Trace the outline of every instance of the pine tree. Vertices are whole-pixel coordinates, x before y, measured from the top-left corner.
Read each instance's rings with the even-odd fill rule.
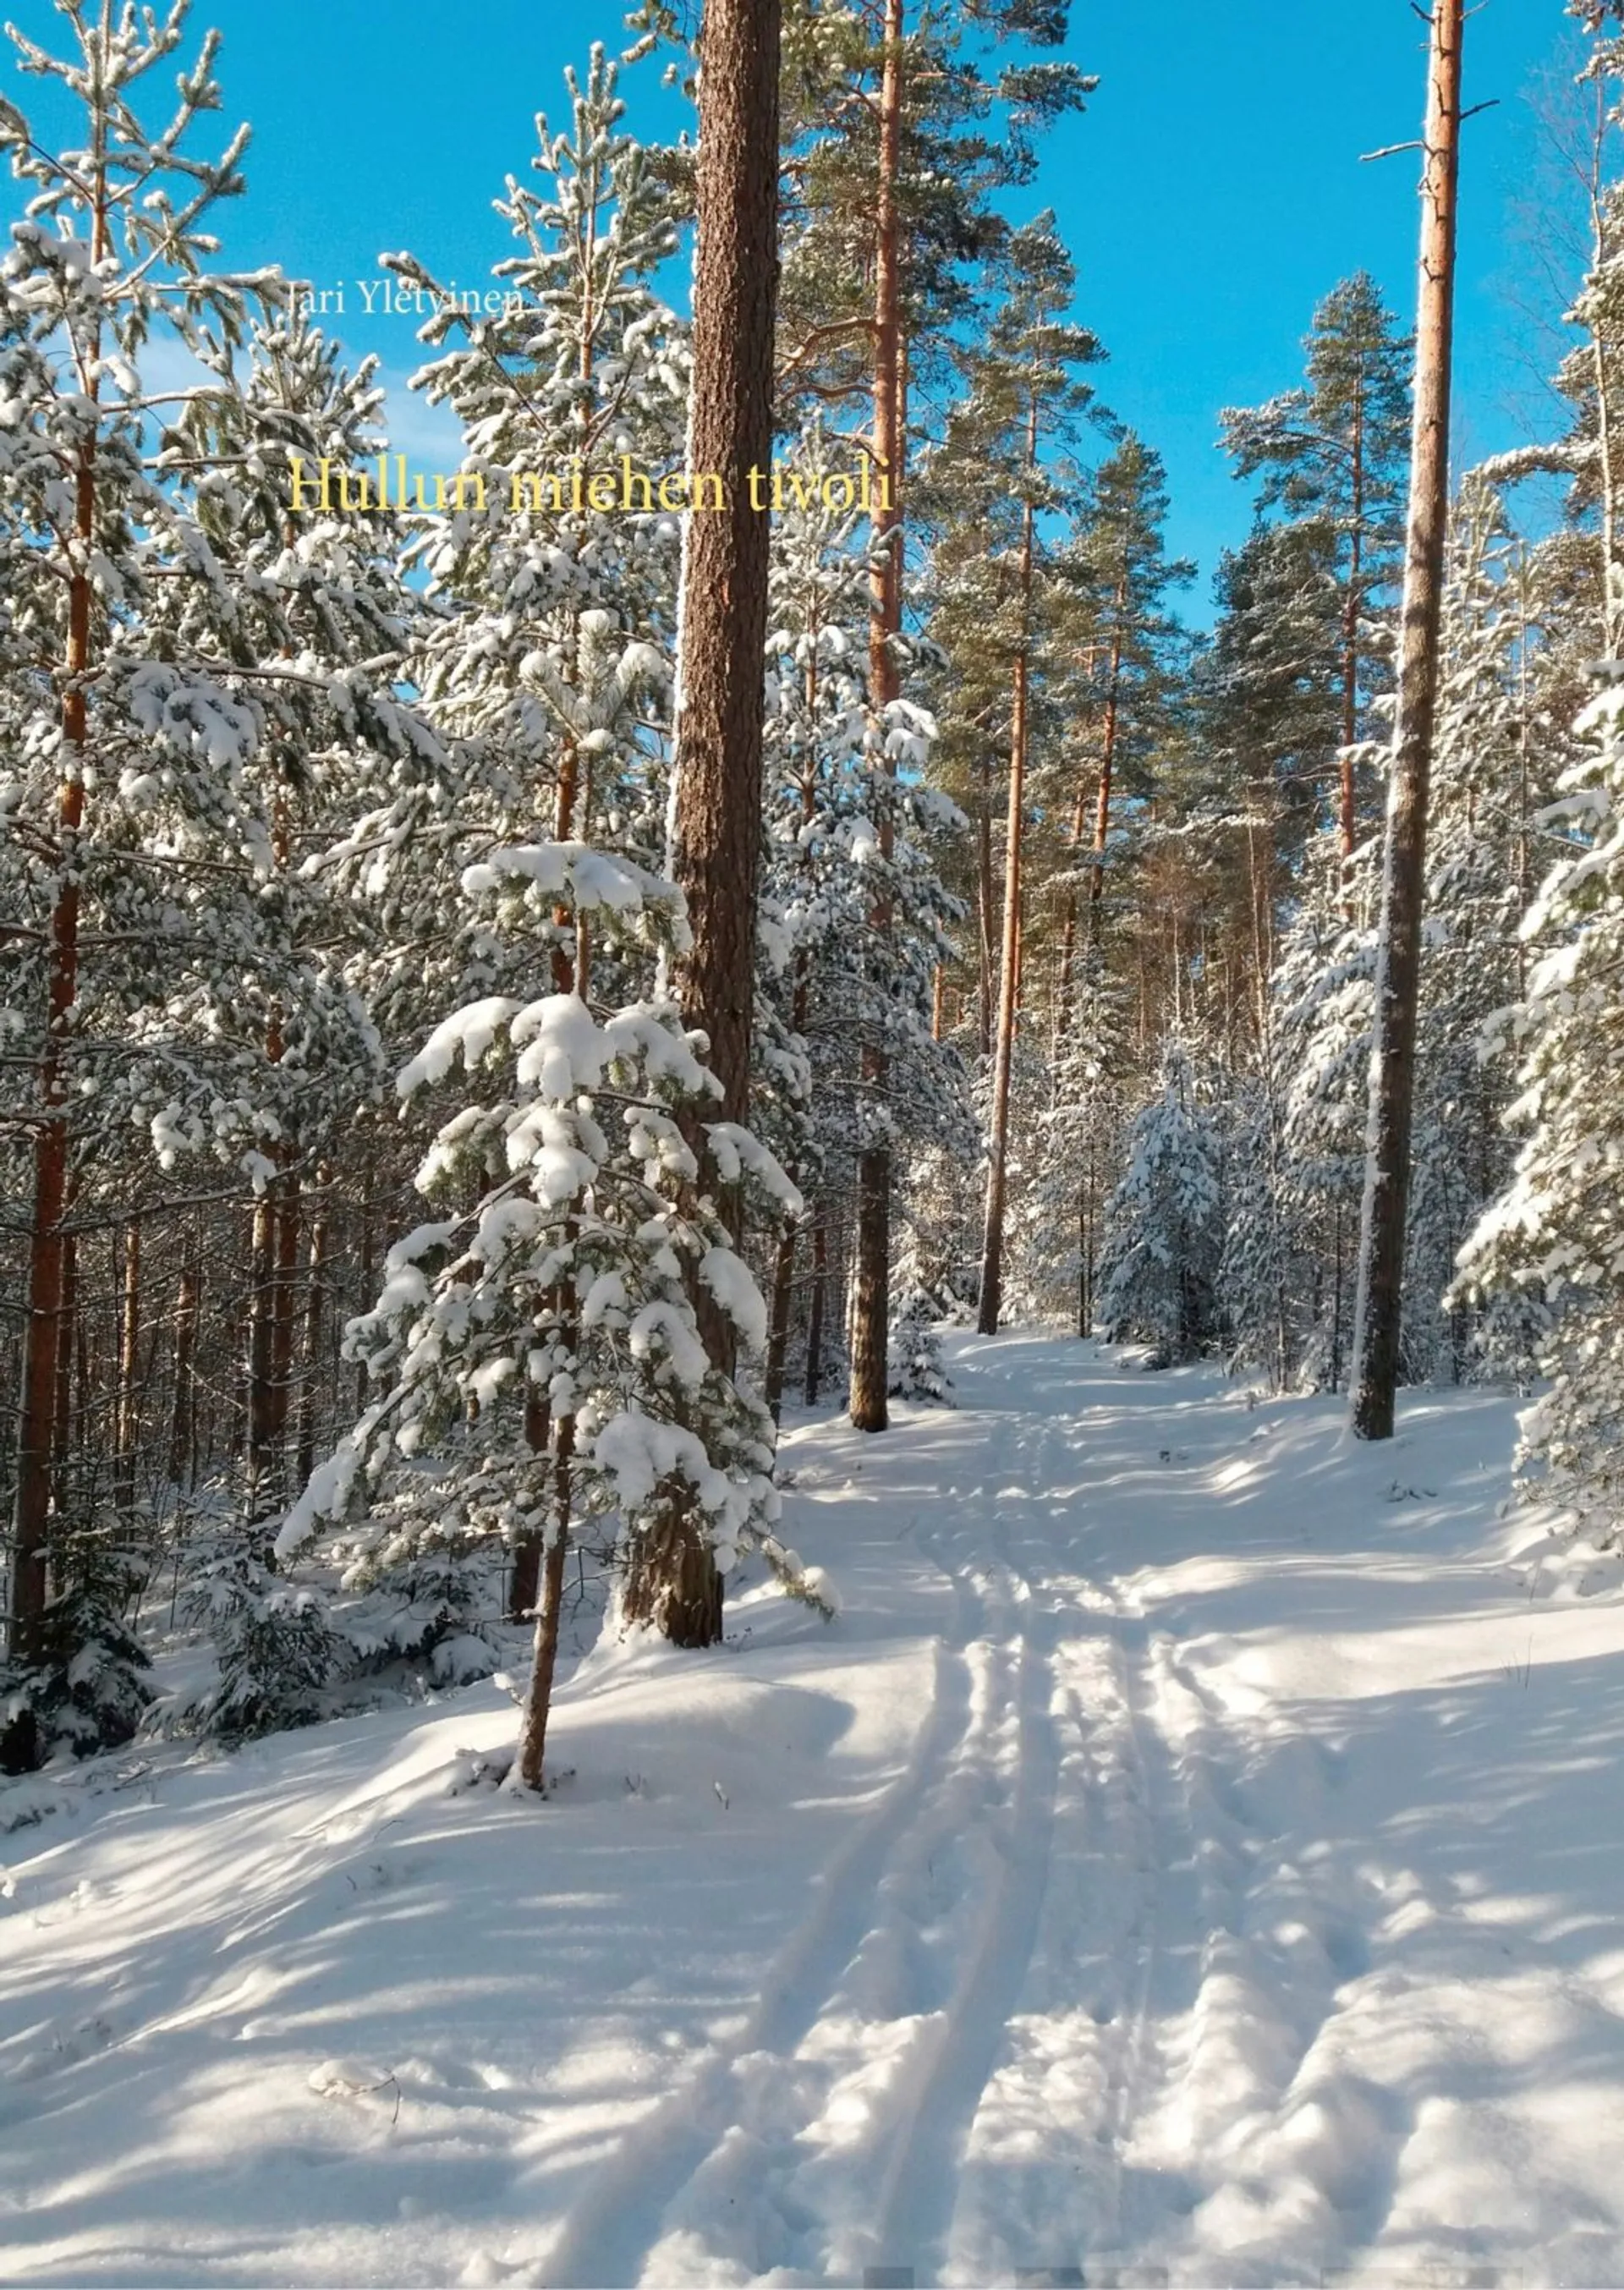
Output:
[[[1098,1317],[1108,1341],[1139,1341],[1152,1346],[1155,1363],[1165,1366],[1198,1357],[1218,1337],[1217,1277],[1225,1216],[1220,1142],[1185,1045],[1171,1038],[1163,1046],[1156,1092],[1131,1124],[1126,1142],[1127,1166],[1107,1204]]]
[[[371,1038],[341,981],[300,941],[311,906],[280,881],[277,787],[316,756],[378,741],[397,753],[404,710],[389,691],[395,663],[354,658],[356,630],[380,631],[357,602],[339,642],[350,664],[318,658],[322,542],[303,567],[284,531],[289,437],[311,438],[312,424],[247,383],[238,365],[260,308],[272,340],[280,282],[216,268],[209,210],[240,188],[241,132],[216,160],[189,156],[198,120],[218,106],[212,36],[180,74],[180,103],[159,134],[139,126],[139,84],[181,52],[185,10],[156,20],[68,8],[75,48],[65,60],[21,41],[24,63],[80,108],[82,149],[59,158],[12,106],[0,112],[0,133],[33,195],[5,268],[0,333],[12,419],[0,490],[0,570],[19,641],[6,696],[18,769],[4,805],[5,909],[20,917],[23,959],[8,980],[9,1030],[33,1081],[16,1117],[35,1141],[12,1561],[12,1675],[49,1718],[53,1662],[74,1657],[74,1615],[121,1614],[131,1593],[139,1413],[135,1379],[148,1239],[172,1223],[159,1175],[188,1151],[211,1150],[256,1188],[279,1178],[291,1086],[308,1102],[311,1064],[329,1054],[367,1071]],[[115,1360],[107,1409],[94,1390],[81,1273],[99,1192],[116,1200],[123,1184]],[[155,338],[184,350],[198,379],[178,393],[145,388],[140,369]],[[261,994],[276,1005],[289,1057],[273,1056]],[[111,1517],[96,1464],[112,1452]]]
[[[1340,699],[1335,751],[1339,780],[1337,813],[1345,859],[1359,838],[1362,804],[1358,773],[1361,745],[1368,736],[1370,701],[1385,685],[1379,673],[1387,648],[1372,624],[1399,570],[1409,439],[1409,349],[1372,278],[1363,271],[1340,284],[1316,310],[1307,343],[1304,384],[1257,409],[1227,411],[1222,417],[1226,443],[1242,477],[1260,476],[1260,508],[1310,533],[1333,572],[1339,603],[1336,672]]]
[[[772,460],[777,276],[780,12],[778,0],[707,0],[701,85],[687,468],[721,477],[724,512],[687,515],[684,529],[670,869],[685,898],[693,935],[683,956],[678,986],[685,1012],[704,1031],[725,1118],[737,1125],[746,1117],[754,1025],[769,534],[750,483]],[[659,1529],[642,1539],[627,1594],[627,1611],[680,1645],[704,1645],[721,1637],[723,1581],[692,1501],[672,1501]],[[722,1307],[701,1289],[694,1301],[712,1349],[724,1357],[732,1335]]]
[[[1350,1400],[1355,1435],[1370,1440],[1391,1437],[1401,1361],[1401,1309],[1412,1139],[1415,1049],[1429,791],[1438,685],[1438,650],[1447,532],[1464,0],[1435,0],[1429,63],[1410,503],[1375,998],[1371,1093]]]
[[[1529,845],[1541,795],[1530,785],[1529,732],[1524,688],[1530,635],[1525,555],[1505,533],[1500,501],[1480,478],[1468,478],[1454,509],[1441,634],[1440,685],[1418,1030],[1414,1170],[1409,1207],[1403,1330],[1406,1381],[1461,1380],[1505,1339],[1492,1325],[1479,1328],[1461,1299],[1445,1302],[1458,1253],[1483,1212],[1510,1179],[1512,1146],[1503,1129],[1507,1092],[1504,1061],[1485,1061],[1480,1052],[1490,1022],[1521,997],[1526,957],[1518,929],[1529,896]]]
[[[920,672],[912,647],[905,648],[901,689],[876,727],[870,699],[866,556],[853,516],[822,501],[815,480],[828,464],[828,439],[817,424],[781,459],[788,506],[774,521],[767,729],[768,791],[763,910],[771,922],[760,1002],[783,1029],[776,1044],[757,1040],[757,1075],[765,1078],[763,1135],[790,1160],[797,1182],[814,1193],[813,1230],[824,1228],[857,1188],[858,1164],[873,1149],[912,1157],[934,1149],[972,1155],[976,1143],[958,1052],[933,1033],[932,978],[953,950],[948,934],[961,913],[940,878],[936,852],[964,822],[924,781],[932,765],[936,725],[914,693]],[[774,1394],[781,1389],[796,1246],[795,1232],[786,1234],[774,1272]],[[781,1075],[785,1057],[805,1061]]]
[[[995,1331],[1001,1315],[1011,1091],[1017,1030],[1023,914],[1022,869],[1036,716],[1064,582],[1040,526],[1047,512],[1065,503],[1083,418],[1093,396],[1080,371],[1099,358],[1099,344],[1071,316],[1076,274],[1046,212],[1012,237],[1004,270],[1004,300],[982,341],[964,356],[965,388],[925,481],[946,511],[944,533],[932,559],[936,633],[961,673],[975,657],[971,683],[958,693],[956,714],[968,725],[984,773],[996,757],[1007,777],[997,1020],[992,1041],[988,1159],[979,1320],[983,1333]],[[991,895],[984,883],[980,904],[988,919]]]
[[[540,1787],[558,1621],[551,1562],[578,1517],[616,1516],[631,1559],[644,1536],[667,1537],[672,1516],[697,1520],[708,1561],[724,1573],[751,1547],[774,1557],[772,1423],[750,1373],[766,1345],[766,1310],[732,1240],[739,1189],[760,1186],[776,1214],[799,1205],[771,1156],[723,1111],[721,1094],[668,1000],[596,1008],[573,984],[534,1000],[487,996],[445,1018],[398,1077],[403,1098],[494,1062],[509,1074],[506,1087],[460,1107],[441,1127],[418,1181],[446,1210],[394,1245],[375,1309],[351,1326],[347,1345],[367,1364],[375,1395],[356,1428],[316,1473],[279,1533],[278,1556],[292,1558],[323,1522],[363,1514],[343,1552],[350,1581],[363,1584],[426,1553],[542,1544],[548,1564],[516,1774],[525,1787]],[[557,942],[590,922],[598,942],[680,959],[686,931],[679,893],[630,864],[571,842],[500,848],[465,877],[465,890]],[[725,1349],[709,1333],[718,1314],[734,1333]]]
[[[871,699],[880,718],[898,693],[905,593],[905,534],[909,508],[910,376],[929,376],[946,361],[956,324],[970,308],[969,276],[997,251],[1008,229],[990,204],[998,189],[1030,180],[1039,131],[1080,104],[1092,84],[1071,64],[1051,59],[1067,34],[1067,0],[996,0],[992,6],[927,12],[910,28],[904,0],[867,0],[852,11],[790,10],[789,204],[783,304],[786,342],[779,363],[786,391],[867,399],[874,467],[886,491],[875,519],[870,637]],[[893,1162],[882,1140],[859,1161],[852,1410],[859,1429],[884,1429]],[[883,1064],[871,1053],[868,1079],[878,1099],[887,1087]],[[888,917],[876,904],[875,924],[883,933]]]

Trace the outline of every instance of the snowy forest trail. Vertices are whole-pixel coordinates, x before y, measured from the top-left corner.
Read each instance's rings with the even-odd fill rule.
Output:
[[[1507,1484],[1512,1411],[1484,1396],[1416,1397],[1391,1447],[1351,1448],[1330,1402],[1247,1400],[1204,1370],[1156,1375],[1076,1343],[1019,1333],[949,1345],[956,1408],[908,1407],[883,1440],[826,1418],[791,1424],[782,1454],[788,1532],[844,1595],[834,1626],[759,1588],[734,1599],[730,1644],[704,1657],[600,1638],[559,1696],[555,1795],[540,1809],[493,1793],[478,1769],[512,1738],[512,1708],[494,1684],[204,1760],[177,1746],[13,1792],[9,1807],[40,1816],[0,1839],[0,2278],[28,2281],[893,2284],[1381,2281],[1463,2270],[1575,2283],[1624,2278],[1624,2140],[1612,2102],[1624,2062],[1616,1775],[1624,1739],[1624,1628],[1612,1577],[1575,1586],[1493,1517]]]

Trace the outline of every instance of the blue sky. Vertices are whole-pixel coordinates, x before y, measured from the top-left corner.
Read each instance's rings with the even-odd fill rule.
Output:
[[[1100,393],[1165,456],[1172,495],[1172,544],[1203,568],[1187,611],[1202,621],[1216,556],[1246,530],[1248,500],[1214,446],[1219,407],[1257,401],[1293,382],[1312,306],[1343,275],[1368,267],[1403,313],[1412,305],[1417,161],[1411,154],[1364,166],[1359,154],[1414,135],[1422,99],[1424,27],[1402,0],[1073,0],[1070,54],[1103,81],[1086,114],[1052,137],[1031,205],[1052,204],[1080,267],[1079,313],[1110,350]],[[505,248],[490,202],[506,173],[527,169],[536,108],[562,112],[561,71],[594,37],[618,38],[622,11],[600,0],[196,0],[194,25],[218,24],[227,116],[253,122],[247,196],[224,217],[227,252],[344,292],[333,329],[402,378],[417,360],[411,320],[366,309],[359,282],[375,277],[380,249],[411,248],[439,278],[474,284]],[[1560,290],[1541,276],[1526,246],[1532,213],[1562,204],[1530,94],[1580,52],[1560,0],[1490,0],[1468,28],[1468,101],[1500,100],[1467,129],[1457,459],[1468,461],[1536,434],[1553,416],[1540,383],[1556,339],[1518,304],[1557,316],[1569,265],[1558,255]],[[435,425],[396,389],[393,441],[407,450],[435,451]],[[46,0],[20,0],[14,20],[53,47],[60,27]],[[644,73],[662,130],[673,112]],[[37,83],[22,81],[6,91],[37,102]]]

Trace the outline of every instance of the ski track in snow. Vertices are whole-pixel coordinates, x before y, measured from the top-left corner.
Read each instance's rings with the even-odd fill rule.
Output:
[[[769,2002],[738,2051],[652,2122],[548,2258],[548,2280],[859,2282],[872,2273],[930,2282],[1158,2278],[1165,2270],[1147,2251],[1179,2257],[1179,2226],[1207,2196],[1188,2162],[1234,2129],[1237,2103],[1262,2110],[1288,2086],[1306,2049],[1248,1972],[1236,1929],[1249,1860],[1260,1849],[1204,1734],[1218,1714],[1124,1589],[1054,1568],[1056,1528],[1075,1527],[1077,1429],[1016,1416],[1016,1430],[988,1440],[996,1469],[961,1495],[924,1545],[954,1585],[956,1627],[939,1645],[936,1701],[912,1769],[848,1856],[768,1984]]]
[[[858,1517],[898,1583],[899,1646],[935,1614],[915,1722],[830,1787],[827,1851],[789,1890],[752,1990],[699,1982],[666,2073],[624,2004],[548,2005],[555,2058],[532,2079],[430,2030],[389,2080],[436,2166],[460,2174],[463,2214],[422,2230],[364,2227],[413,2182],[406,2152],[331,2239],[280,2265],[274,2238],[50,2241],[29,2270],[4,2230],[19,2202],[0,2185],[0,2275],[110,2281],[131,2250],[173,2250],[175,2280],[444,2279],[545,2285],[1258,2283],[1464,2280],[1624,2279],[1624,2142],[1602,2107],[1624,2068],[1624,1952],[1605,1944],[1614,1860],[1579,1870],[1570,1898],[1519,1892],[1479,1843],[1509,1795],[1508,1831],[1574,1772],[1571,1702],[1546,1715],[1494,1676],[1516,1603],[1483,1558],[1412,1559],[1417,1505],[1480,1519],[1503,1469],[1508,1411],[1464,1400],[1446,1420],[1465,1493],[1407,1483],[1404,1447],[1349,1456],[1306,1404],[1274,1403],[1257,1424],[1212,1378],[1140,1376],[1060,1343],[1017,1337],[956,1346],[956,1414],[909,1412],[885,1442],[812,1424],[791,1438],[793,1527]],[[152,1977],[146,2023],[116,2000],[93,2012],[68,1932],[118,1909],[116,1886],[84,1877],[56,1839],[28,1894],[41,1942],[61,1926],[70,2008],[0,2045],[0,2119],[19,2137],[41,2091],[260,2009],[303,1930],[275,1904],[205,1929],[226,1964]],[[365,1860],[433,1769],[429,1728],[404,1759],[244,1856],[253,1890],[315,1897],[327,1873],[411,1889],[412,1861]],[[743,1789],[761,1710],[820,1736],[817,1646],[776,1686],[767,1678],[702,1692],[742,1691]],[[1574,1670],[1606,1660],[1621,1635],[1603,1600],[1548,1642]],[[363,2060],[330,2062],[313,2083],[395,2135]],[[719,1778],[709,1833],[735,1887],[756,1864]],[[562,1698],[561,1720],[626,1692],[612,1662]],[[1586,1708],[1624,1744],[1624,1698],[1597,1668]],[[569,2091],[612,2092],[607,2057],[623,2081],[572,2129]],[[624,1827],[594,1830],[591,1894]],[[657,1661],[632,1677],[645,1696],[687,1672]],[[1573,1814],[1557,1816],[1547,1856],[1575,1853]],[[657,1948],[659,1908],[642,1898],[645,1949]],[[273,1945],[236,1962],[255,1929]]]
[[[989,1485],[965,1495],[957,1525],[929,1533],[921,1545],[953,1589],[955,1626],[938,1645],[935,1700],[909,1770],[826,1880],[817,1906],[768,1979],[766,2003],[736,2052],[706,2076],[703,2093],[680,2093],[631,2144],[607,2184],[548,2256],[548,2273],[560,2280],[740,2281],[780,2269],[813,2279],[858,2279],[890,2250],[935,2251],[951,2218],[953,2174],[967,2107],[988,2078],[1035,1933],[1052,1816],[1054,1750],[1049,1658],[1032,1621],[1033,1588],[1009,1556],[1007,1525],[998,1517],[987,1551]],[[716,2249],[707,2223],[732,2213],[729,2250]],[[662,2230],[650,2247],[643,2222],[657,2211]]]

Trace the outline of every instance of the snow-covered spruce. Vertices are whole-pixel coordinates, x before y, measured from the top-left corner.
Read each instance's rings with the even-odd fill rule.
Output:
[[[1524,997],[1500,1017],[1490,1040],[1517,1054],[1519,1091],[1507,1118],[1521,1141],[1510,1184],[1483,1216],[1462,1252],[1458,1295],[1476,1303],[1508,1287],[1524,1299],[1535,1323],[1538,1365],[1550,1382],[1523,1418],[1520,1461],[1525,1491],[1564,1509],[1598,1542],[1624,1541],[1624,1045],[1619,1023],[1624,1006],[1624,672],[1610,665],[1606,683],[1580,719],[1591,752],[1564,775],[1560,800],[1547,819],[1572,837],[1568,853],[1551,871],[1524,922],[1524,938],[1545,949],[1531,967]]]
[[[395,1245],[374,1310],[351,1325],[347,1349],[367,1364],[378,1395],[286,1517],[276,1547],[287,1562],[331,1521],[350,1586],[363,1586],[428,1550],[555,1549],[577,1518],[611,1518],[626,1541],[657,1530],[676,1508],[696,1512],[722,1572],[752,1549],[797,1588],[797,1562],[776,1541],[772,1425],[754,1380],[766,1340],[766,1310],[751,1273],[733,1247],[723,1205],[751,1191],[776,1215],[798,1212],[800,1199],[771,1154],[740,1125],[705,1118],[716,1090],[673,1005],[650,999],[604,1009],[567,991],[531,1001],[488,997],[444,1020],[398,1077],[403,1099],[463,1070],[500,1072],[503,1083],[444,1122],[418,1180],[444,1213]],[[514,893],[644,957],[682,951],[686,929],[678,892],[629,863],[572,844],[502,851],[464,878],[471,897]],[[735,1367],[708,1349],[701,1298],[715,1306],[736,1340]]]
[[[244,1196],[266,1186],[374,1085],[377,1045],[331,950],[344,936],[317,895],[294,896],[288,878],[300,792],[327,780],[334,757],[372,746],[397,757],[405,713],[391,694],[399,577],[379,567],[383,535],[352,549],[331,524],[302,543],[286,537],[288,450],[348,456],[378,399],[287,319],[279,276],[222,268],[211,210],[240,191],[244,128],[212,157],[200,146],[220,102],[213,36],[185,59],[185,12],[71,10],[66,56],[14,35],[26,67],[74,108],[80,142],[59,157],[43,124],[0,106],[0,136],[30,201],[0,265],[0,590],[7,604],[0,679],[0,910],[13,925],[0,1005],[10,1070],[28,1080],[0,1121],[0,1188],[27,1211],[28,1344],[92,1345],[99,1236],[117,1236],[125,1330],[140,1325],[143,1252],[187,1246],[177,1159],[208,1151],[235,1171]],[[52,1651],[73,1616],[92,1617],[115,1565],[172,1511],[172,1477],[137,1452],[133,1342],[124,1354],[113,1439],[86,1434],[66,1376],[23,1373],[11,1623],[13,1693],[35,1672],[39,1715],[53,1709]],[[100,1695],[116,1739],[142,1688],[132,1670],[124,1693]],[[161,129],[141,126],[142,84],[156,74],[166,84]],[[84,1641],[85,1663],[102,1661],[111,1640],[101,1631]],[[77,1232],[57,1241],[70,1197]]]
[[[816,476],[836,451],[820,423],[811,422],[784,454],[786,507],[773,520],[764,739],[766,788],[752,1117],[812,1201],[807,1229],[838,1219],[853,1193],[859,1157],[879,1148],[970,1159],[978,1148],[961,1054],[932,1029],[932,974],[955,952],[949,934],[964,910],[944,885],[940,869],[967,827],[955,805],[925,782],[936,741],[936,721],[915,695],[921,667],[910,646],[901,663],[908,689],[877,715],[870,705],[867,525],[820,500]],[[780,1397],[793,1333],[796,1254],[803,1233],[791,1229],[774,1261],[768,1397]],[[822,1310],[808,1306],[801,1364],[809,1394],[820,1388],[829,1333]],[[814,1267],[805,1294],[825,1278]]]
[[[942,1314],[937,1300],[923,1288],[916,1285],[907,1289],[893,1317],[890,1337],[889,1397],[951,1406],[953,1385],[943,1363],[939,1325]]]
[[[1098,1321],[1108,1339],[1147,1342],[1160,1365],[1190,1361],[1208,1349],[1218,1334],[1216,1280],[1223,1229],[1223,1193],[1218,1136],[1188,1053],[1181,1043],[1171,1039],[1164,1045],[1159,1090],[1130,1125],[1127,1169],[1108,1202]]]

